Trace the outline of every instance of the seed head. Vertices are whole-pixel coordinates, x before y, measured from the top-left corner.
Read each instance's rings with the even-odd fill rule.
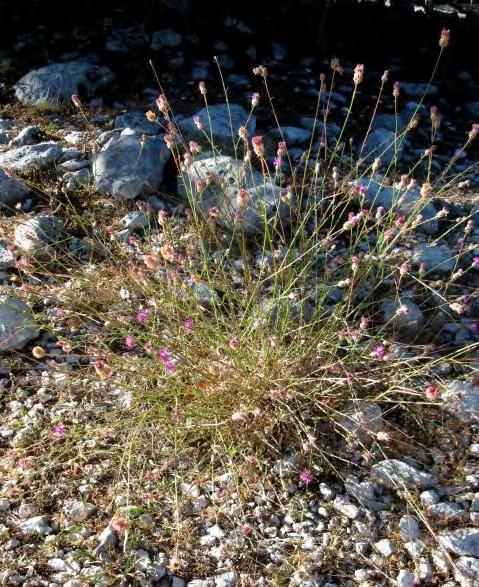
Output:
[[[242,209],[243,208],[245,207],[249,199],[248,193],[247,193],[246,189],[242,188],[241,187],[238,191],[237,196],[237,200],[236,198],[238,208]]]
[[[251,101],[252,108],[253,108],[257,107],[260,101],[260,95],[258,92],[254,92],[256,93],[253,93]]]
[[[396,81],[393,86],[393,95],[396,99],[399,96],[400,92],[400,82]]]
[[[381,77],[381,81],[383,84],[387,82],[388,80],[389,74],[389,70],[385,70],[382,76]]]
[[[206,86],[204,81],[200,81],[199,84],[199,90],[202,95],[205,96],[207,95],[207,91]]]
[[[353,82],[355,86],[359,85],[363,80],[365,68],[363,64],[357,64],[354,70],[353,78]]]
[[[160,112],[161,112],[166,115],[168,112],[168,102],[165,95],[164,94],[160,94],[156,100],[156,104]]]
[[[193,119],[195,125],[197,129],[201,130],[203,129],[203,125],[199,116],[195,116]]]
[[[145,115],[148,121],[153,122],[155,122],[157,118],[156,114],[153,111],[149,110],[145,113]]]
[[[81,105],[81,103],[80,98],[78,94],[72,94],[71,96],[71,100],[75,107],[79,108]]]

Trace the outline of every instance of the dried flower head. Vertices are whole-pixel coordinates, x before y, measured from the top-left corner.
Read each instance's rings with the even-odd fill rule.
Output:
[[[381,81],[383,84],[387,82],[388,80],[389,74],[389,70],[385,70],[382,76],[381,77]]]
[[[193,119],[195,125],[197,129],[201,130],[203,129],[203,125],[199,116],[194,116]]]
[[[479,132],[479,124],[473,124],[468,136],[469,140],[470,141],[474,139],[477,135]]]
[[[396,99],[399,96],[400,92],[400,82],[396,81],[393,85],[393,95]]]
[[[343,72],[343,68],[340,66],[340,62],[338,58],[336,57],[334,57],[331,59],[330,66],[333,72],[340,74],[344,73]]]
[[[155,122],[157,118],[157,116],[153,111],[149,110],[145,113],[145,115],[148,121],[153,122]]]
[[[199,90],[202,95],[205,96],[207,95],[207,91],[206,86],[204,81],[200,81],[199,84]]]
[[[363,80],[365,68],[363,64],[357,64],[354,70],[353,77],[353,82],[355,86],[359,85]]]
[[[81,106],[81,102],[80,98],[78,94],[72,94],[71,96],[71,100],[75,107],[79,108]]]
[[[260,158],[264,158],[265,154],[264,145],[262,136],[255,136],[252,138],[252,142],[254,153]]]
[[[168,113],[168,102],[166,97],[164,94],[160,94],[156,100],[156,104],[160,112],[161,112],[165,115],[169,114]]]
[[[253,108],[257,107],[260,101],[260,95],[258,92],[254,92],[252,96],[251,103],[252,108]]]
[[[101,379],[110,379],[113,373],[111,369],[107,364],[106,362],[102,360],[98,360],[93,363],[93,366],[96,373]]]

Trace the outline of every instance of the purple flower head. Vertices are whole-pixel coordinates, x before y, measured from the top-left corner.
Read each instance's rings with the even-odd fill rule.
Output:
[[[386,353],[384,346],[380,345],[376,345],[378,346],[375,346],[370,354],[371,357],[381,360],[385,357]]]
[[[62,437],[65,434],[66,430],[66,426],[63,424],[57,424],[59,425],[55,425],[53,429],[53,434],[58,437]]]
[[[158,358],[163,361],[167,361],[170,360],[170,353],[168,349],[167,348],[163,348],[159,350],[157,354]]]
[[[313,480],[314,476],[312,472],[308,469],[303,469],[299,474],[299,478],[300,484],[305,485],[309,485]]]
[[[124,341],[125,346],[128,348],[133,348],[136,344],[135,338],[131,336],[127,336]]]
[[[277,156],[273,159],[273,163],[276,171],[279,171],[281,167],[281,157]]]
[[[147,322],[151,315],[151,314],[150,310],[146,309],[142,309],[137,312],[137,313],[136,317],[138,322],[142,324],[146,323]]]
[[[189,318],[187,318],[183,323],[183,329],[186,335],[192,332],[194,328],[194,323],[193,319]]]

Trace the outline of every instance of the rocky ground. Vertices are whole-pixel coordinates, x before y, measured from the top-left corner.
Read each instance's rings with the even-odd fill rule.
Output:
[[[126,430],[135,402],[128,387],[116,385],[90,357],[81,316],[75,316],[75,295],[97,301],[102,294],[88,287],[104,278],[109,301],[128,302],[129,288],[100,267],[114,249],[133,265],[142,266],[151,251],[162,250],[161,214],[179,218],[175,235],[181,240],[187,222],[182,191],[156,102],[158,88],[147,87],[125,98],[115,92],[116,73],[95,55],[73,53],[41,65],[13,81],[11,71],[5,78],[0,116],[0,352],[0,585],[165,585],[199,587],[244,585],[473,586],[479,584],[479,390],[476,372],[476,346],[479,341],[479,229],[476,222],[478,178],[475,145],[457,151],[479,116],[478,84],[467,71],[459,72],[457,82],[467,86],[459,106],[441,97],[443,86],[401,82],[398,118],[394,116],[391,86],[365,142],[366,163],[380,156],[386,168],[396,156],[405,172],[414,166],[418,187],[395,186],[404,192],[400,213],[409,215],[421,197],[420,186],[431,164],[434,175],[449,169],[435,187],[445,191],[422,209],[422,219],[390,255],[391,266],[421,269],[430,294],[425,307],[413,281],[401,286],[398,298],[381,303],[382,323],[393,323],[403,338],[372,350],[380,361],[397,352],[405,363],[422,360],[416,338],[426,331],[425,345],[435,345],[440,389],[414,389],[410,409],[380,398],[359,408],[356,403],[341,416],[339,440],[320,439],[324,461],[306,467],[303,453],[292,450],[261,464],[252,454],[244,467],[203,468],[193,458],[154,446],[149,459],[130,467],[135,430]],[[278,98],[282,135],[274,124],[262,90],[251,72],[237,73],[226,42],[216,45],[231,103],[229,109],[216,81],[208,87],[209,113],[203,107],[196,82],[210,78],[215,65],[200,58],[185,64],[182,46],[195,47],[195,41],[167,28],[139,39],[134,29],[111,32],[106,48],[121,59],[136,42],[146,43],[174,68],[183,68],[184,90],[175,89],[171,102],[176,124],[187,140],[204,141],[193,119],[197,117],[224,154],[205,153],[181,171],[186,183],[195,186],[210,173],[221,176],[236,194],[238,170],[244,164],[231,153],[231,133],[247,123],[249,136],[263,135],[270,168],[278,139],[285,139],[291,161],[299,166],[312,137],[318,82],[312,58],[295,65],[287,64],[285,47],[277,43],[269,68]],[[231,216],[225,190],[211,188],[204,206],[221,229],[230,232],[242,230],[252,237],[263,230],[254,184],[263,180],[259,167],[244,181],[250,204],[247,217]],[[367,71],[356,115],[343,141],[345,161],[356,157],[370,117],[382,72]],[[339,136],[351,93],[351,67],[347,67],[330,97],[331,117],[326,128],[332,145]],[[393,208],[393,188],[378,177],[353,184],[373,211]],[[336,284],[325,297],[331,312],[347,293],[340,259],[348,254],[349,241],[338,236],[331,274]],[[288,211],[271,176],[267,183],[268,214],[286,219]],[[423,154],[430,145],[430,110],[436,104],[443,122],[436,130],[434,158]],[[200,306],[209,307],[220,293],[191,282]],[[404,126],[418,114],[417,126],[394,151],[396,124]],[[240,22],[224,23],[244,39],[245,52],[254,64],[254,50]],[[273,261],[252,245],[252,269]],[[443,348],[469,352],[466,364],[453,353],[447,361],[439,361]],[[99,338],[109,331],[108,319],[88,328]],[[262,91],[261,104],[250,114],[251,93]],[[159,72],[166,93],[176,77]],[[139,430],[141,444],[155,444],[144,427]],[[306,299],[314,307],[314,275]],[[452,174],[457,180],[453,190],[445,187]],[[444,307],[446,291],[455,299]],[[156,120],[147,120],[147,110],[154,111]],[[328,198],[319,188],[317,200]],[[232,268],[229,278],[241,280]]]

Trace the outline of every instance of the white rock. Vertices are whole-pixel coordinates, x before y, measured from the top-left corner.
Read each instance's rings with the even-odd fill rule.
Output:
[[[396,579],[396,583],[397,587],[414,587],[415,583],[415,577],[413,573],[407,570],[401,570],[398,574]]]
[[[479,528],[461,528],[456,530],[446,531],[438,535],[438,540],[443,547],[454,554],[474,557],[479,558]]]
[[[209,528],[208,529],[208,534],[213,537],[219,539],[223,538],[225,536],[225,532],[221,529],[219,525],[215,525]]]
[[[477,587],[479,584],[479,559],[474,557],[466,556],[461,556],[455,561],[456,567],[454,570],[455,579],[459,582],[461,587]]]
[[[78,500],[72,500],[67,502],[63,508],[63,511],[68,518],[78,523],[84,522],[87,519],[95,512],[96,508],[92,503],[85,502]]]
[[[388,539],[382,539],[380,540],[374,544],[375,549],[383,556],[388,559],[395,551],[395,549],[393,543]]]
[[[332,505],[336,510],[350,519],[355,519],[359,516],[360,510],[356,505],[350,503],[349,499],[343,496],[337,496],[334,500]]]
[[[55,141],[51,141],[15,148],[0,154],[0,168],[15,172],[26,173],[52,165],[56,161],[62,156],[62,149]]]
[[[420,535],[419,523],[415,517],[411,515],[403,515],[400,520],[399,525],[399,529],[401,536],[402,540],[406,542],[409,541],[418,539]]]
[[[0,208],[12,208],[19,202],[25,199],[30,190],[25,183],[8,175],[0,168]]]

